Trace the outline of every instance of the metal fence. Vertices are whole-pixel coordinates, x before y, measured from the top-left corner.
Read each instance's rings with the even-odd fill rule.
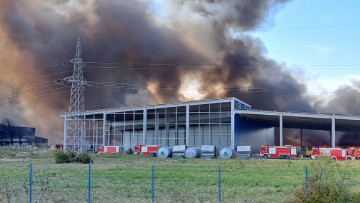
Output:
[[[1,184],[0,194],[2,202],[107,202],[111,201],[124,202],[230,202],[234,199],[234,195],[240,195],[241,191],[237,193],[233,191],[241,190],[242,184],[245,185],[248,180],[234,181],[237,172],[232,169],[218,165],[205,168],[184,169],[178,166],[174,167],[171,164],[163,166],[151,165],[146,166],[139,172],[127,169],[120,165],[115,165],[115,169],[101,164],[90,165],[77,164],[73,165],[59,164],[48,165],[45,169],[40,163],[27,165],[21,164],[0,167],[3,175],[5,170],[12,172],[1,177],[0,186]],[[308,169],[304,170],[300,168],[298,172],[304,174],[299,177],[293,177],[298,182],[303,183],[308,180]],[[261,187],[262,183],[257,183],[254,180],[253,187],[257,186]],[[306,182],[304,190],[308,191],[308,185]],[[238,173],[242,173],[240,169]],[[53,169],[50,167],[57,167]]]

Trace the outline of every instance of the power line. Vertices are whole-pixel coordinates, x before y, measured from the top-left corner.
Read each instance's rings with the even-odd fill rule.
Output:
[[[231,92],[252,93],[272,93],[277,94],[281,93],[285,94],[292,93],[299,93],[299,91],[295,90],[280,89],[270,88],[253,88],[246,90],[241,90],[237,87],[224,87],[220,90],[224,90],[227,92]],[[98,87],[99,88],[119,88],[133,90],[131,89],[136,90],[142,88],[146,89],[146,86],[133,84],[129,83],[118,83],[114,82],[112,83],[100,83]],[[162,90],[175,90],[180,88],[179,86],[175,85],[160,85],[156,88]],[[219,92],[219,91],[219,90],[200,88],[199,92]]]
[[[37,71],[39,71],[50,68],[55,67],[64,63],[65,62],[60,62],[62,63],[59,63],[47,66],[43,66],[38,68],[32,68],[31,70],[27,71],[23,71],[10,74],[4,75],[1,76],[3,77],[10,77],[11,75],[15,75],[16,73],[16,75],[29,73]]]
[[[21,98],[37,98],[46,97],[50,95],[58,94],[61,93],[68,92],[71,90],[56,91],[54,90],[59,90],[64,88],[53,88],[55,89],[40,91],[36,93],[40,93],[41,94],[29,95],[23,94],[22,93]],[[2,97],[0,98],[0,102],[7,102],[14,101],[18,100],[18,96],[11,96],[7,97]],[[28,92],[27,94],[29,94]],[[44,94],[45,93],[47,94]]]
[[[71,72],[71,70],[66,70],[68,71],[63,71],[55,73],[44,75],[39,76],[31,78],[32,79],[26,79],[18,81],[18,83],[33,82],[33,80],[37,80],[46,78],[47,77],[58,75],[64,73]],[[0,91],[10,91],[18,89],[18,87],[13,87],[7,88],[3,87]],[[8,84],[11,85],[18,85],[16,84]],[[25,85],[26,88],[26,86],[30,86],[30,85]],[[25,87],[24,86],[20,86],[23,87]],[[33,86],[32,84],[31,87],[32,86]],[[35,89],[35,86],[34,87]]]
[[[355,27],[360,27],[360,24],[345,24],[341,25],[321,25],[307,26],[291,27],[283,28],[265,29],[257,29],[249,31],[249,32],[266,31],[281,31],[298,30],[315,29],[324,29],[333,28],[348,27],[357,28]]]
[[[277,64],[271,65],[262,64],[252,65],[234,65],[228,64],[224,65],[220,64],[221,65],[215,64],[187,64],[165,63],[126,63],[94,62],[86,62],[88,63],[97,65],[96,69],[113,69],[136,70],[142,70],[157,69],[161,69],[168,70],[167,68],[171,67],[175,67],[185,69],[205,69],[212,70],[216,69],[237,70],[243,70],[248,69],[248,71],[254,71],[253,67],[254,68],[262,68],[283,67],[287,66]],[[331,69],[329,68],[348,67],[347,69],[360,69],[360,64],[303,64],[293,64],[288,66],[313,67],[317,67],[314,69],[338,70],[336,69]],[[104,64],[106,66],[100,66]]]

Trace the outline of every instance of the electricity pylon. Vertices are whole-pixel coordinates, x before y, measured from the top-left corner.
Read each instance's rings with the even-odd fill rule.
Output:
[[[67,123],[65,123],[64,142],[64,149],[71,145],[73,149],[78,149],[80,153],[85,150],[86,139],[85,116],[80,113],[84,111],[84,89],[91,87],[96,87],[94,83],[86,81],[83,76],[83,68],[86,66],[81,57],[81,48],[80,37],[78,37],[77,41],[75,58],[73,58],[70,62],[74,64],[73,71],[73,75],[62,79],[56,80],[56,83],[68,86],[72,86],[71,87],[69,114],[64,115],[67,117],[65,119]]]

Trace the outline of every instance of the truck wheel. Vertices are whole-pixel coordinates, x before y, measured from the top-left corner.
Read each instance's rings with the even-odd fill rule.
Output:
[[[268,159],[268,155],[266,153],[264,156],[265,159]]]
[[[286,155],[286,159],[290,159],[290,155]]]
[[[348,161],[352,160],[351,157],[347,157],[347,160],[350,160]]]
[[[335,161],[336,161],[336,157],[332,157],[331,159]]]

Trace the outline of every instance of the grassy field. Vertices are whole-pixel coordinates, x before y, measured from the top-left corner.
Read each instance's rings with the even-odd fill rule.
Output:
[[[221,190],[222,202],[289,202],[295,189],[301,187],[304,182],[305,172],[305,167],[309,165],[312,174],[312,166],[316,165],[318,161],[304,160],[224,160],[216,159],[212,160],[196,159],[162,159],[130,155],[93,155],[94,162],[92,166],[92,202],[151,202],[151,166],[155,166],[155,202],[217,202],[218,192],[218,166],[221,165]],[[34,199],[40,202],[87,202],[87,193],[88,165],[76,164],[55,164],[51,152],[33,153],[29,156],[17,158],[7,150],[0,150],[3,157],[0,160],[0,200],[14,202],[28,202],[29,163],[33,163]],[[360,192],[360,161],[350,161],[346,162],[336,162],[340,170],[345,173],[352,190],[356,192]],[[4,159],[4,154],[11,156]]]

